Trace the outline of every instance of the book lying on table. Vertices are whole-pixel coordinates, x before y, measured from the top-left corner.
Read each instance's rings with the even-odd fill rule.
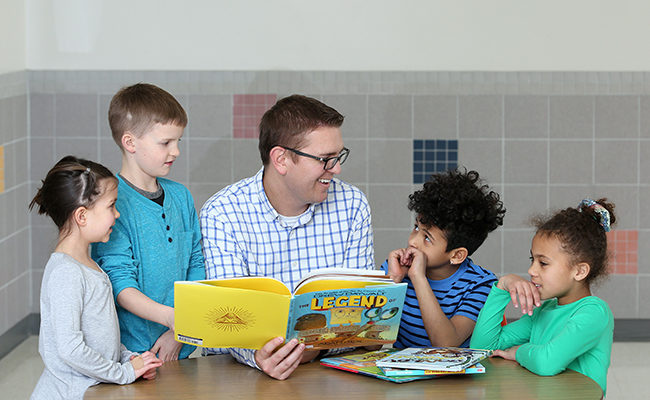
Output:
[[[376,366],[384,368],[393,368],[408,369],[425,370],[445,372],[458,372],[469,368],[492,354],[491,350],[448,347],[432,347],[430,348],[409,348],[403,349],[377,361]]]
[[[375,345],[393,343],[396,339],[406,291],[406,283],[395,283],[381,271],[352,269],[328,268],[314,271],[300,281],[293,292],[281,281],[267,277],[249,277],[196,281],[175,281],[175,337],[177,341],[203,347],[259,349],[272,338],[282,336],[288,341],[294,338],[305,344],[307,349],[324,349]]]
[[[376,366],[376,362],[400,350],[397,349],[384,349],[361,354],[354,354],[335,357],[324,358],[320,360],[321,365],[345,371],[351,372],[397,383],[403,383],[417,380],[430,379],[447,375],[473,374],[484,373],[485,369],[480,363],[463,371],[455,372],[426,371],[422,370],[399,370],[392,368],[380,368]]]

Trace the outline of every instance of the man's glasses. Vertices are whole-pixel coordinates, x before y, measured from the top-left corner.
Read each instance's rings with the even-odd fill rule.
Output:
[[[346,161],[350,152],[349,148],[343,148],[339,155],[330,157],[320,157],[305,153],[295,149],[283,146],[279,146],[294,153],[300,156],[311,158],[320,161],[324,163],[324,170],[330,170],[334,168],[339,161],[341,165]]]

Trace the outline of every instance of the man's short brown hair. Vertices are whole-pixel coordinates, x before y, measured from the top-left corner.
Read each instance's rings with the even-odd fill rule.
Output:
[[[122,148],[121,140],[125,132],[130,132],[138,137],[144,134],[156,123],[165,124],[172,124],[183,127],[187,126],[187,115],[184,109],[172,95],[164,90],[154,85],[145,83],[139,83],[121,89],[113,96],[109,108],[108,115],[109,123],[114,141]]]
[[[305,135],[322,126],[338,128],[342,125],[344,118],[338,111],[313,98],[295,94],[277,101],[275,105],[265,112],[261,120],[259,128],[259,142],[258,146],[263,164],[268,165],[270,158],[270,150],[276,146],[284,146],[292,148],[300,148]]]

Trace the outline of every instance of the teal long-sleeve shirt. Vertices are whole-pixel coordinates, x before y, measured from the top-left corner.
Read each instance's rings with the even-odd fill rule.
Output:
[[[205,279],[205,268],[201,245],[201,236],[199,223],[191,194],[183,185],[163,178],[157,178],[164,191],[163,207],[144,197],[119,178],[116,207],[120,214],[107,243],[95,243],[92,249],[92,257],[110,278],[115,299],[122,290],[131,287],[138,290],[156,302],[172,307],[174,303],[174,280],[198,280]],[[122,342],[129,350],[140,352],[149,350],[160,336],[167,331],[167,327],[141,318],[117,305]],[[194,346],[184,345],[179,354],[179,358],[185,358],[194,350]]]
[[[568,368],[588,376],[600,385],[606,394],[607,372],[610,363],[614,323],[613,315],[606,302],[596,296],[588,296],[567,305],[558,305],[557,299],[546,300],[542,305],[534,310],[532,316],[524,315],[518,320],[502,327],[501,323],[505,309],[510,300],[510,293],[498,288],[495,283],[478,318],[470,344],[470,348],[497,349],[503,350],[520,345],[516,353],[518,363],[532,372],[544,376],[556,375]]]

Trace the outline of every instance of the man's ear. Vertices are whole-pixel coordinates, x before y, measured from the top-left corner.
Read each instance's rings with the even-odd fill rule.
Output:
[[[574,279],[578,281],[584,280],[589,274],[590,270],[590,266],[588,263],[582,262],[574,266]]]
[[[465,247],[460,247],[455,249],[451,250],[451,256],[450,261],[451,263],[456,265],[460,264],[465,261],[468,255],[468,251]]]
[[[288,155],[286,150],[280,146],[274,146],[270,151],[269,155],[270,163],[277,171],[281,175],[285,175],[287,172],[287,164],[289,155]]]
[[[75,223],[79,226],[86,226],[87,224],[87,208],[83,206],[76,208],[73,214],[73,218]]]
[[[130,153],[134,153],[135,151],[135,139],[136,139],[135,135],[130,132],[131,131],[127,131],[122,135],[121,142],[122,146],[124,150]]]

